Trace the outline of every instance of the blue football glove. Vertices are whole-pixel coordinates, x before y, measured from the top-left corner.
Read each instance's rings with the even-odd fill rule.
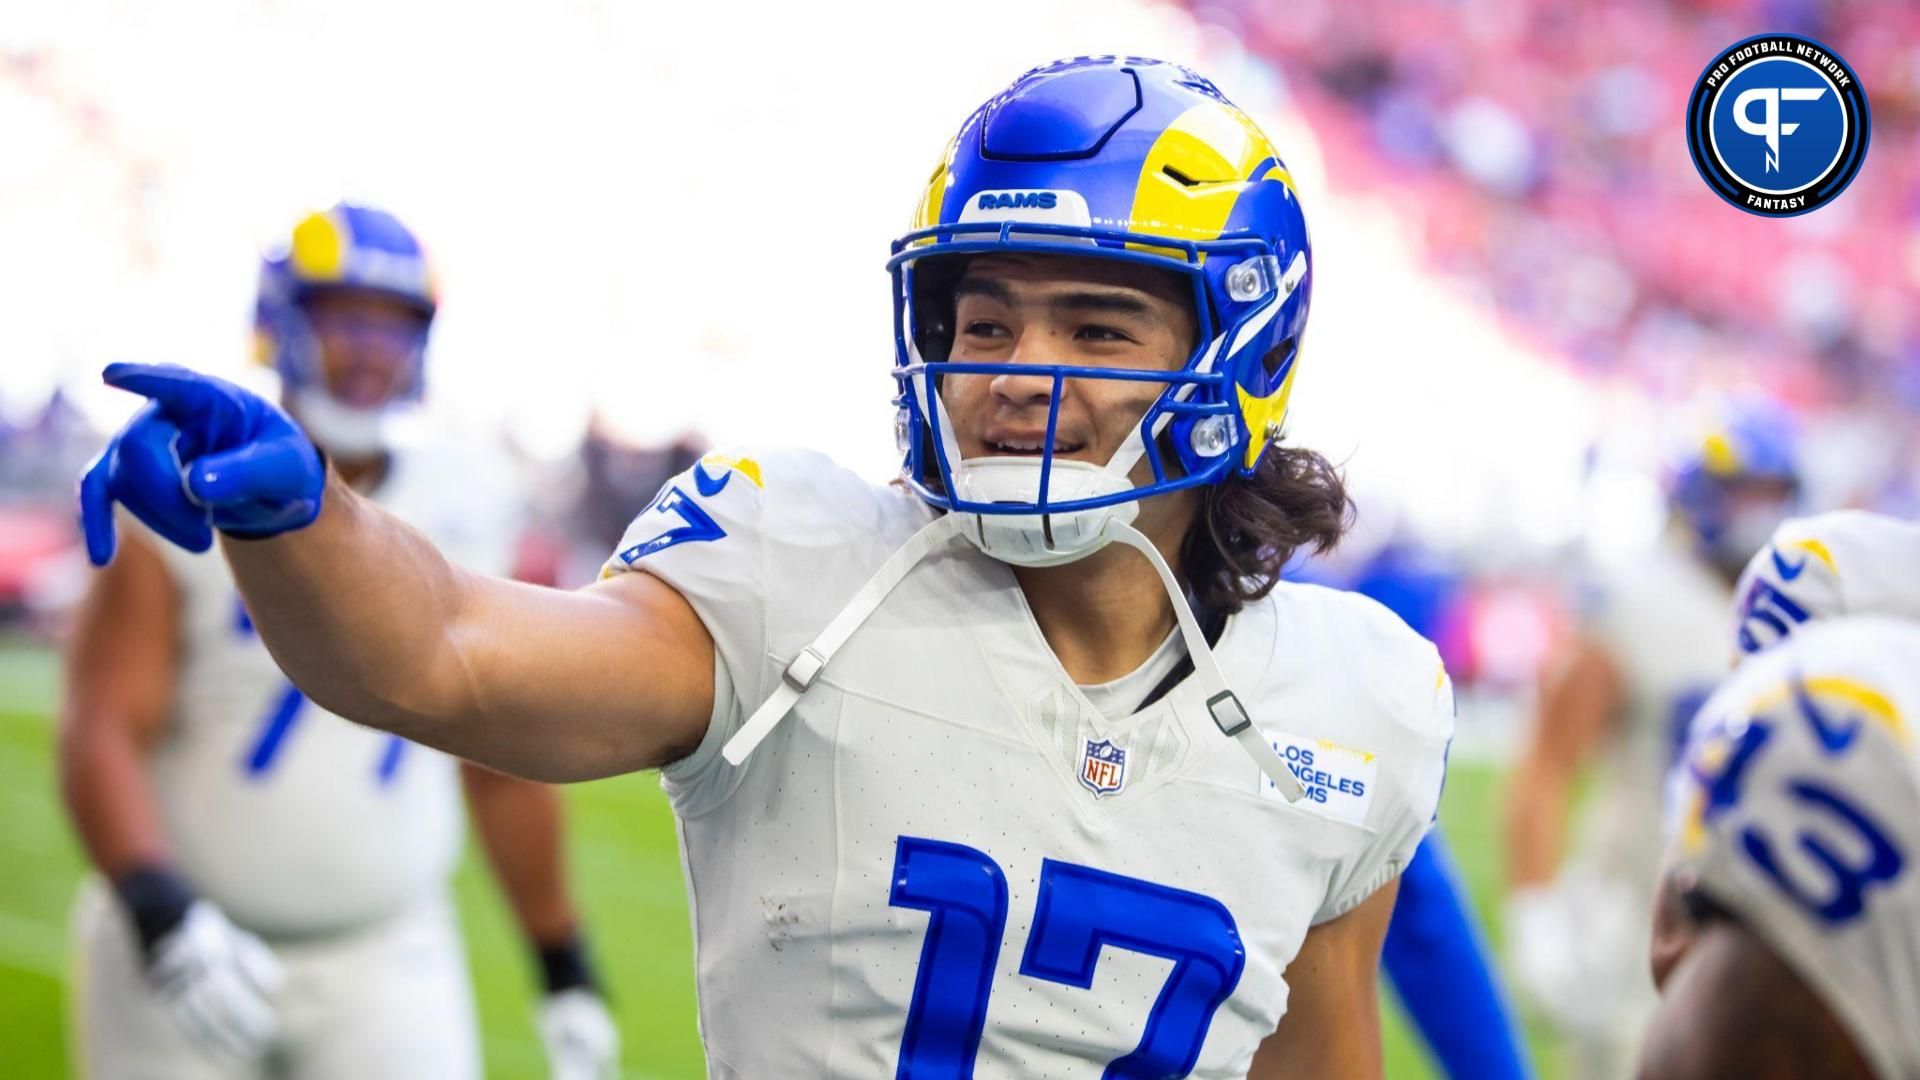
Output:
[[[234,384],[177,366],[118,363],[106,367],[103,381],[151,400],[112,440],[81,477],[79,495],[83,528],[90,561],[104,567],[116,551],[113,504],[116,500],[168,541],[200,553],[211,547],[213,529],[248,538],[262,538],[305,526],[318,517],[326,470],[315,445],[285,413],[266,400]]]

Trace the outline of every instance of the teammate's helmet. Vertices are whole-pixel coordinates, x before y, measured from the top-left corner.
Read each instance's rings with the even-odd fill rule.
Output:
[[[1763,545],[1787,509],[1784,500],[1774,520],[1745,527],[1739,522],[1732,488],[1739,483],[1777,482],[1790,498],[1798,492],[1800,481],[1796,429],[1790,416],[1773,403],[1757,400],[1731,402],[1724,415],[1677,464],[1672,487],[1672,503],[1707,549],[1727,548],[1728,557],[1743,560]]]
[[[285,242],[274,246],[263,257],[256,304],[257,357],[277,370],[292,395],[324,386],[318,344],[305,307],[314,296],[330,290],[353,290],[384,295],[416,309],[421,315],[420,333],[410,358],[411,374],[395,400],[417,400],[423,391],[423,360],[427,331],[437,307],[437,296],[423,249],[412,231],[391,213],[367,206],[344,202],[302,218]]]
[[[975,112],[961,127],[929,181],[910,232],[893,244],[898,431],[905,479],[925,500],[945,510],[991,515],[1026,515],[1045,524],[1048,550],[1074,549],[1072,517],[1111,506],[1128,512],[1144,496],[1250,474],[1280,434],[1306,321],[1312,277],[1306,223],[1290,176],[1267,137],[1209,81],[1185,67],[1148,59],[1095,57],[1062,61],[1030,71]],[[1183,368],[1166,373],[1093,367],[950,362],[950,286],[963,255],[1012,251],[1099,256],[1173,270],[1191,283],[1198,341]],[[939,395],[941,372],[993,373],[1014,370],[1053,377],[1050,434],[1067,378],[1145,379],[1166,384],[1126,443],[1104,469],[1073,462],[1054,463],[1050,436],[1039,460],[1010,488],[1006,469],[976,469],[962,462]],[[1137,488],[1126,476],[1144,454],[1153,478]]]

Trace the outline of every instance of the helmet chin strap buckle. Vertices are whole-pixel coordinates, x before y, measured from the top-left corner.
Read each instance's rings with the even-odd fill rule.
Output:
[[[809,689],[826,664],[826,657],[809,645],[787,666],[782,675],[783,682],[802,694]]]
[[[1136,549],[1153,565],[1172,603],[1177,622],[1194,666],[1194,677],[1207,695],[1206,706],[1210,717],[1223,734],[1234,740],[1267,780],[1271,781],[1288,802],[1295,802],[1304,796],[1304,789],[1254,723],[1243,704],[1227,685],[1225,678],[1175,576],[1162,555],[1146,536],[1125,523],[1114,522],[1107,526],[1112,538]]]
[[[1224,690],[1207,699],[1206,705],[1210,715],[1223,734],[1229,737],[1235,737],[1251,726],[1252,720],[1232,690]]]

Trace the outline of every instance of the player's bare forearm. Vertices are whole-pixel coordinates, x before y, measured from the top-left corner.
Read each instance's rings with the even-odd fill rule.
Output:
[[[1507,865],[1510,881],[1516,886],[1543,885],[1552,880],[1559,863],[1568,828],[1574,782],[1580,770],[1605,742],[1619,707],[1620,681],[1610,656],[1596,643],[1581,641],[1555,662],[1543,678],[1534,722],[1512,773],[1506,816]]]
[[[1248,1074],[1249,1080],[1287,1080],[1319,1076],[1365,1079],[1383,1077],[1377,982],[1381,951],[1399,887],[1397,878],[1380,887],[1354,909],[1311,930],[1285,974],[1289,986],[1288,1009],[1275,1032],[1261,1043]]]
[[[459,713],[463,688],[450,674],[444,651],[462,606],[460,574],[421,534],[362,498],[335,475],[329,475],[319,517],[307,528],[260,541],[221,536],[221,545],[253,621],[282,670],[316,702],[356,721],[425,740],[435,717]]]
[[[1572,775],[1552,760],[1524,750],[1513,768],[1505,810],[1507,869],[1511,884],[1516,887],[1546,885],[1554,877],[1567,829],[1568,804],[1571,798]]]
[[[576,914],[566,889],[562,806],[558,790],[548,785],[512,777],[469,763],[462,763],[462,779],[472,820],[494,871],[525,935],[538,947],[556,945],[572,939],[577,931]]]
[[[172,703],[177,647],[177,598],[160,558],[144,540],[129,536],[120,560],[97,575],[79,612],[67,654],[58,748],[59,771],[63,797],[80,839],[93,863],[109,878],[165,860],[166,846],[145,765]]]
[[[165,862],[168,850],[160,825],[156,801],[144,767],[146,753],[125,730],[105,725],[63,731],[59,755],[61,790],[76,831],[91,861],[104,876],[114,880],[131,870]]]
[[[678,594],[646,575],[630,575],[571,593],[473,574],[451,564],[418,532],[330,476],[320,515],[310,526],[260,541],[222,536],[221,543],[257,629],[283,671],[317,703],[352,720],[389,731],[514,775],[549,781],[587,779],[665,763],[696,746],[712,707],[713,645],[698,617]]]

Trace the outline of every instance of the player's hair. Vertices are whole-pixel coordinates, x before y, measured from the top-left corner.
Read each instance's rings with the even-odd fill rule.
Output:
[[[1320,453],[1300,447],[1274,446],[1265,452],[1252,478],[1234,474],[1219,483],[1201,487],[1201,506],[1181,548],[1180,566],[1199,609],[1230,615],[1271,592],[1288,562],[1304,548],[1320,554],[1334,547],[1353,521],[1354,506],[1338,468]]]

